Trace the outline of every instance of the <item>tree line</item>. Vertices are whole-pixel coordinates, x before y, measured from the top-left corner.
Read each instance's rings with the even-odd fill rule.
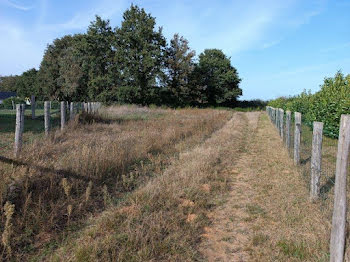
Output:
[[[241,80],[235,67],[231,65],[230,59],[220,49],[206,49],[196,58],[195,51],[190,48],[188,40],[176,33],[168,44],[163,34],[162,27],[156,28],[156,19],[142,8],[132,4],[124,13],[122,22],[120,27],[112,28],[109,20],[104,20],[98,16],[92,21],[84,34],[67,35],[56,39],[47,46],[39,70],[31,69],[18,76],[5,76],[0,78],[0,91],[16,91],[18,96],[27,97],[34,93],[38,99],[77,101],[92,101],[129,103],[144,104],[163,104],[171,106],[231,106],[235,104],[242,91],[239,87]]]
[[[350,74],[346,75],[346,76],[338,70],[334,77],[325,78],[320,90],[313,94],[309,91],[304,90],[301,94],[293,97],[281,97],[271,101],[267,104],[276,108],[280,108],[294,112],[298,112],[302,113],[302,118],[305,123],[311,127],[314,121],[324,122],[324,133],[330,137],[337,138],[339,133],[340,118],[342,114],[350,114]]]

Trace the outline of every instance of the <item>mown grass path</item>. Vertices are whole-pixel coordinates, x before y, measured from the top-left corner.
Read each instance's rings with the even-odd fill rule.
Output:
[[[230,173],[230,192],[224,197],[219,199],[223,204],[211,211],[209,215],[212,219],[212,224],[205,228],[200,249],[206,261],[328,261],[328,240],[330,226],[327,220],[321,212],[318,203],[310,203],[308,191],[304,181],[289,156],[276,131],[264,113],[245,113],[247,124],[245,132],[245,145],[237,161],[234,162],[223,171]]]

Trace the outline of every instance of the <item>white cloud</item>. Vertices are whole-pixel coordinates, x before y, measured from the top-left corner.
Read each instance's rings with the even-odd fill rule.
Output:
[[[99,1],[98,4],[86,9],[82,10],[78,10],[74,16],[67,21],[61,23],[51,24],[47,24],[43,23],[39,25],[39,30],[57,31],[55,32],[64,31],[75,30],[86,29],[90,22],[95,19],[95,15],[99,15],[105,19],[109,19],[113,17],[117,12],[122,13],[124,10],[126,2],[125,0],[119,0],[118,2],[111,0],[106,0],[102,1]]]
[[[9,0],[4,0],[0,1],[0,3],[1,3],[8,6],[19,10],[26,11],[30,10],[34,7],[32,6],[24,6],[17,3],[13,1]]]

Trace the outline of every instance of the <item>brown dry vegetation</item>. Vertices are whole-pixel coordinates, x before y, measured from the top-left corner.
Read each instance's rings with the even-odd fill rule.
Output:
[[[57,131],[47,138],[26,147],[21,158],[16,161],[2,157],[0,169],[1,179],[1,199],[4,210],[1,215],[2,259],[41,261],[328,261],[332,189],[326,201],[310,202],[307,184],[301,168],[296,168],[275,129],[264,113],[231,113],[227,111],[190,109],[180,110],[165,110],[123,106],[106,108],[97,116],[81,115],[62,132]]]
[[[255,130],[253,124],[246,134],[250,136],[246,144],[246,149],[234,166],[230,173],[231,180],[229,184],[231,191],[224,205],[213,211],[213,223],[207,230],[206,240],[202,244],[202,251],[210,261],[329,261],[328,247],[330,232],[330,222],[327,215],[321,209],[322,202],[310,203],[309,198],[309,193],[302,175],[294,165],[277,132],[269,121],[266,115],[262,115]]]
[[[181,153],[179,159],[175,159],[163,172],[161,176],[156,177],[134,192],[120,205],[109,209],[100,216],[94,219],[89,227],[81,233],[77,239],[69,242],[58,250],[51,258],[52,261],[198,261],[202,257],[198,251],[198,246],[204,226],[209,225],[208,211],[219,204],[219,198],[215,197],[227,191],[228,175],[224,168],[232,164],[244,148],[245,136],[244,131],[247,125],[246,118],[243,113],[236,113],[231,120],[226,123],[224,127],[216,132],[207,140],[193,149]]]
[[[131,199],[129,194],[149,180],[156,179],[171,162],[178,157],[179,153],[187,150],[206,139],[216,130],[223,126],[232,114],[226,111],[204,110],[170,110],[124,107],[107,109],[99,116],[80,115],[62,132],[56,131],[48,138],[38,140],[25,148],[20,159],[12,160],[9,154],[0,158],[1,193],[0,198],[3,207],[6,202],[9,212],[1,212],[1,231],[3,236],[1,255],[3,260],[43,260],[54,249],[87,225],[88,218],[106,209],[113,210],[115,206],[124,206],[118,209],[119,218],[115,221],[118,225],[129,214],[139,214],[139,197],[145,201],[141,209],[152,211],[153,200],[149,194],[139,195],[133,192]],[[127,243],[131,241],[123,232],[119,234],[114,233],[118,243],[126,242],[124,256],[128,248]],[[152,214],[148,219],[156,225],[155,221],[160,220],[165,213]],[[172,203],[160,198],[156,201],[163,201],[167,208],[171,209]],[[136,224],[134,229],[141,230],[145,234],[152,235],[152,231],[142,230]],[[14,211],[12,215],[9,203],[14,204]],[[80,256],[84,256],[84,251],[79,251]],[[174,169],[173,176],[180,171]],[[162,194],[167,193],[160,188]],[[105,255],[110,251],[106,248]],[[157,226],[160,230],[162,225]]]

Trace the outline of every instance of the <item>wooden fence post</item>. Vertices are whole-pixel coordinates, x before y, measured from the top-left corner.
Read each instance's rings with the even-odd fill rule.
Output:
[[[283,109],[279,109],[280,113],[279,128],[280,128],[279,130],[282,141],[283,141],[284,137],[284,111]]]
[[[35,96],[33,95],[31,95],[31,111],[32,119],[35,119],[35,109],[36,105],[34,104],[36,104],[35,100]]]
[[[290,111],[286,111],[286,145],[288,149],[290,148],[291,144],[291,113]]]
[[[26,106],[26,104],[21,104],[22,115],[21,113],[22,120],[21,120],[22,122],[21,129],[22,127],[21,131],[22,135],[24,131],[24,121]]]
[[[277,107],[275,110],[275,126],[277,129],[278,125],[278,115],[279,111]]]
[[[339,135],[336,168],[334,194],[334,204],[332,222],[332,226],[330,246],[330,261],[333,262],[343,261],[345,244],[345,233],[346,219],[347,199],[346,195],[348,162],[350,146],[350,115],[342,115],[341,118]]]
[[[23,105],[21,104],[17,104],[16,107],[16,117],[15,136],[14,155],[16,157],[18,157],[21,151],[22,147],[22,138],[24,127],[23,129],[24,123],[24,119],[23,115],[24,115]]]
[[[75,115],[74,108],[74,102],[71,102],[70,105],[70,120],[73,120]]]
[[[319,198],[320,192],[320,181],[321,171],[322,149],[322,143],[323,127],[323,123],[321,122],[313,122],[313,134],[312,145],[311,166],[311,177],[310,196],[311,200],[316,200]]]
[[[45,101],[44,104],[44,123],[45,131],[45,135],[48,135],[50,130],[50,103],[52,102],[48,101]]]
[[[297,112],[295,112],[295,127],[294,144],[294,161],[295,165],[299,165],[300,163],[300,148],[301,130],[301,113]]]
[[[61,130],[63,130],[65,126],[66,118],[66,103],[65,101],[61,101]]]

